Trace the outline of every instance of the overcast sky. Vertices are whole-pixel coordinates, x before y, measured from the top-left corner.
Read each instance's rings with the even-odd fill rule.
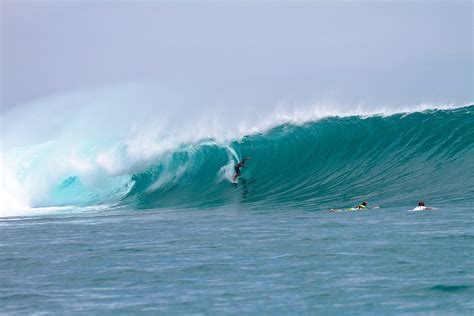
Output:
[[[1,0],[1,105],[3,111],[36,99],[80,90],[133,82],[144,82],[171,87],[177,93],[261,100],[300,100],[330,97],[350,102],[397,104],[428,102],[465,104],[473,100],[473,5],[471,1],[355,2],[338,3],[322,2],[262,2],[255,4],[248,2],[218,3],[139,1],[25,1]]]

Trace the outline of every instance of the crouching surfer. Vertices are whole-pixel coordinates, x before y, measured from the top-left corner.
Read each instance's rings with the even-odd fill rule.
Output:
[[[243,168],[247,168],[245,165],[246,161],[250,160],[252,158],[250,157],[245,157],[247,158],[243,158],[240,162],[235,165],[234,164],[234,169],[235,173],[232,180],[234,183],[240,175],[241,173],[240,169]]]

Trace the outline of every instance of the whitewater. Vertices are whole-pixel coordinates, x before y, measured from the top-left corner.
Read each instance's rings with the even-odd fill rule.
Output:
[[[2,113],[0,242],[0,313],[5,314],[30,313],[79,314],[126,313],[195,314],[402,314],[470,314],[474,308],[474,242],[474,105],[428,104],[409,106],[372,106],[329,101],[300,103],[279,102],[268,104],[205,103],[164,90],[146,91],[129,86],[109,91],[80,92],[48,97]],[[247,155],[251,157],[237,184],[231,182],[234,164]],[[366,201],[370,204],[367,210],[348,212],[327,212],[335,208],[345,210]],[[420,199],[435,211],[412,211]]]

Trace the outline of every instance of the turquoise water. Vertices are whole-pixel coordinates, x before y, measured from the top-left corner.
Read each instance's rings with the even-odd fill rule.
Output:
[[[4,314],[56,313],[79,314],[125,313],[192,314],[371,314],[428,313],[440,315],[453,314],[472,314],[474,307],[474,227],[473,204],[461,207],[443,206],[433,212],[409,212],[405,207],[334,213],[285,209],[250,210],[243,208],[175,211],[167,210],[96,212],[71,216],[54,215],[0,221],[0,277],[0,311]]]
[[[170,150],[132,160],[130,143],[118,140],[86,139],[73,145],[58,141],[13,149],[5,154],[4,161],[20,186],[27,192],[32,207],[24,211],[8,210],[0,220],[0,314],[36,313],[77,314],[127,313],[194,314],[394,314],[405,313],[436,314],[473,314],[474,305],[474,105],[461,108],[365,117],[331,117],[298,125],[283,124],[266,131],[223,143],[210,138],[174,144]],[[230,183],[233,163],[245,156],[252,156],[237,185]],[[364,200],[369,202],[369,210],[353,212],[327,212],[333,208],[346,209]],[[421,198],[436,210],[428,212],[411,212]]]

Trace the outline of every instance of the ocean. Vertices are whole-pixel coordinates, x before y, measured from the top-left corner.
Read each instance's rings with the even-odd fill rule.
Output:
[[[403,314],[470,315],[474,310],[474,105],[450,109],[432,109],[389,114],[331,116],[299,122],[284,122],[224,141],[209,136],[183,142],[177,134],[159,141],[167,146],[151,153],[127,141],[112,139],[87,139],[71,146],[60,140],[12,148],[2,155],[3,187],[0,226],[0,314],[117,314]],[[237,184],[231,182],[234,164],[244,157],[251,157]],[[434,211],[411,211],[421,199]],[[364,200],[369,208],[359,211],[347,211]]]

